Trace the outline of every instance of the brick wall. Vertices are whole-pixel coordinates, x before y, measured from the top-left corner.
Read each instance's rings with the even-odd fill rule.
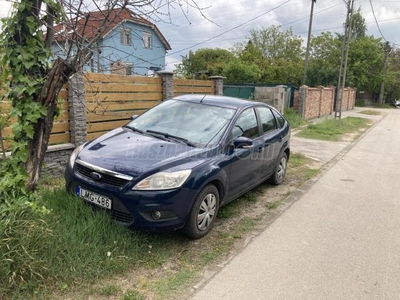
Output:
[[[334,110],[335,94],[335,87],[323,87],[321,86],[312,88],[304,85],[300,87],[299,91],[295,92],[294,104],[293,109],[303,116],[306,120],[310,120],[332,114]],[[345,88],[343,92],[342,111],[353,109],[355,105],[356,89],[354,88]]]
[[[342,107],[342,111],[344,111],[352,109],[355,107],[356,93],[356,89],[354,88],[345,88],[343,91]]]

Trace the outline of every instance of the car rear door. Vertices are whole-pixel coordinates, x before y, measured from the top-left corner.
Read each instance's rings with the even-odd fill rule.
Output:
[[[263,162],[262,177],[269,177],[274,171],[278,160],[283,139],[282,134],[276,119],[273,113],[270,108],[262,106],[258,106],[257,109],[258,114],[262,129],[262,136],[261,134],[263,149],[262,153],[263,157]]]

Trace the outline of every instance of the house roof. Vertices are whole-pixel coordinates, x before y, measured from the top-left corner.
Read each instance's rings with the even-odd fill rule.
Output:
[[[157,26],[142,17],[137,15],[127,8],[122,9],[118,8],[110,11],[106,10],[96,11],[87,13],[82,17],[77,20],[75,19],[69,21],[55,26],[54,29],[54,36],[57,41],[71,40],[77,39],[76,34],[79,38],[83,38],[86,40],[92,40],[99,32],[102,39],[117,26],[124,22],[132,22],[137,24],[146,26],[154,30],[156,34],[162,42],[166,50],[171,50],[171,46],[159,30]]]

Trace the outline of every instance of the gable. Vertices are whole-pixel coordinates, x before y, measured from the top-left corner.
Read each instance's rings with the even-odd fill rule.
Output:
[[[117,27],[125,22],[129,22],[147,27],[153,30],[164,46],[165,50],[171,50],[171,47],[168,42],[159,30],[156,25],[130,11],[130,10],[126,8],[124,9],[115,9],[111,11],[106,10],[91,12],[88,13],[78,20],[74,19],[55,26],[54,31],[55,41],[76,40],[82,40],[89,41],[96,37],[99,33],[101,38],[105,37]],[[104,17],[108,15],[107,19]]]

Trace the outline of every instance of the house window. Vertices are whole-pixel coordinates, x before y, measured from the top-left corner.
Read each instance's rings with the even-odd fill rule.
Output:
[[[111,74],[126,75],[132,75],[133,73],[133,65],[132,63],[116,62],[112,62],[110,66],[110,70]]]
[[[129,45],[131,44],[130,33],[130,29],[122,28],[120,32],[120,40],[121,44],[125,45]]]
[[[143,48],[147,49],[151,49],[152,47],[152,35],[148,33],[143,33]]]
[[[133,65],[131,64],[126,64],[126,75],[133,75]]]

